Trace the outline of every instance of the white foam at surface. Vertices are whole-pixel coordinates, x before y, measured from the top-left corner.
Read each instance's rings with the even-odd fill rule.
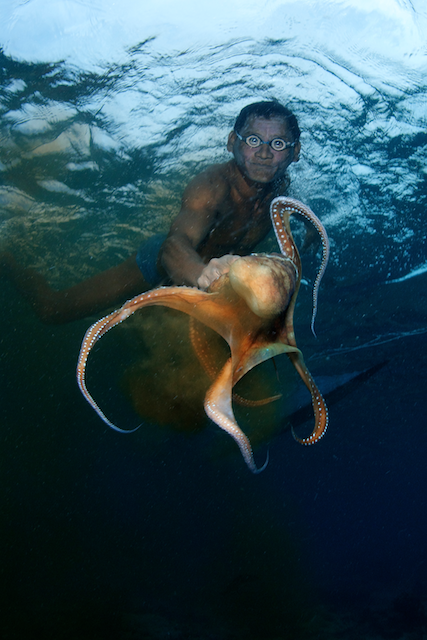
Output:
[[[162,0],[141,4],[140,0],[123,0],[119,3],[112,0],[101,2],[72,0],[33,0],[23,3],[18,0],[2,3],[0,18],[0,38],[6,54],[22,59],[36,61],[58,61],[64,59],[83,68],[94,68],[106,60],[122,61],[127,49],[149,38],[157,38],[156,47],[158,51],[188,51],[190,47],[211,46],[235,38],[300,38],[303,33],[312,50],[317,48],[329,51],[332,60],[336,52],[347,51],[351,59],[365,59],[365,75],[375,74],[375,61],[404,61],[406,67],[413,69],[426,66],[424,45],[427,21],[427,10],[419,0],[416,11],[396,0],[298,0],[266,0],[261,3],[254,0],[188,0],[179,3],[174,0]]]

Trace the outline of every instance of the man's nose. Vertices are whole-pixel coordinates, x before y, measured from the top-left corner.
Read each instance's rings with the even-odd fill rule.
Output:
[[[273,154],[271,148],[269,144],[262,142],[257,150],[256,155],[262,158],[269,158],[273,157]]]

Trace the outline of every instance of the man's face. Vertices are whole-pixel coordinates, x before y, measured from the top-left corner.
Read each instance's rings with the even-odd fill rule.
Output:
[[[300,142],[293,147],[280,151],[273,150],[269,145],[263,144],[255,148],[248,146],[245,142],[240,140],[233,131],[229,135],[227,149],[232,152],[238,166],[244,175],[255,182],[268,183],[282,176],[291,163],[298,161],[300,149]],[[288,142],[294,142],[288,130],[284,119],[277,117],[269,119],[251,116],[247,121],[243,128],[239,133],[244,138],[250,135],[256,135],[264,141],[270,141],[276,138],[281,138]]]

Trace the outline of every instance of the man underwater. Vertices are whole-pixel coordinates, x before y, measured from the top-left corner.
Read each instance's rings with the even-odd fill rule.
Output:
[[[122,263],[64,290],[56,291],[51,288],[44,277],[34,270],[20,267],[11,254],[0,254],[0,274],[6,275],[30,304],[42,322],[57,324],[73,321],[96,313],[161,284],[188,285],[205,290],[222,274],[228,272],[231,263],[239,256],[250,254],[271,230],[270,203],[276,196],[285,195],[290,182],[287,170],[290,164],[299,160],[300,148],[300,131],[296,117],[291,111],[276,101],[252,103],[242,109],[228,138],[227,149],[233,156],[228,162],[210,166],[190,181],[183,194],[180,212],[172,223],[167,237],[158,235],[151,238],[140,247],[139,251]],[[307,235],[305,245],[309,244]]]

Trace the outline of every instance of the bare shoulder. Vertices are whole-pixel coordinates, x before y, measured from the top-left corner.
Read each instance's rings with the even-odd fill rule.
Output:
[[[231,161],[227,162],[221,163],[211,165],[206,168],[195,177],[191,182],[200,180],[201,181],[205,181],[211,183],[217,181],[222,181],[229,182],[229,177],[230,171]]]
[[[188,204],[194,200],[204,200],[206,204],[210,203],[213,207],[227,196],[230,190],[230,176],[229,163],[223,163],[209,166],[190,181],[183,194],[183,205]]]
[[[191,246],[196,246],[207,235],[217,222],[225,203],[229,199],[230,188],[228,163],[224,163],[210,166],[193,178],[184,191],[180,211],[171,224],[169,238],[184,237],[191,242]]]

